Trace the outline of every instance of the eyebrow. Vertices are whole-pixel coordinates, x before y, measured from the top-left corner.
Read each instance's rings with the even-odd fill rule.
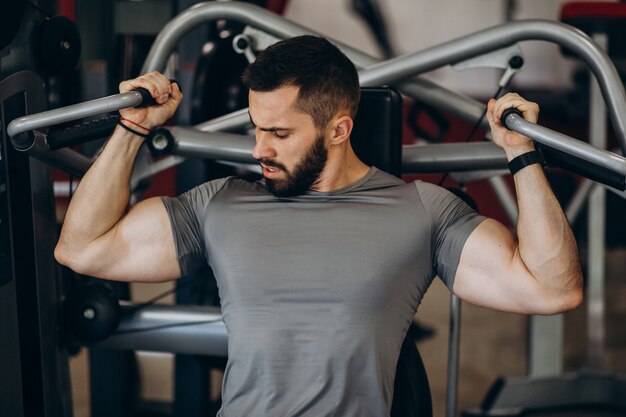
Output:
[[[281,127],[259,127],[255,124],[250,113],[248,110],[248,114],[251,124],[255,127],[257,127],[262,131],[268,132],[285,131],[291,131],[295,130],[293,128]]]

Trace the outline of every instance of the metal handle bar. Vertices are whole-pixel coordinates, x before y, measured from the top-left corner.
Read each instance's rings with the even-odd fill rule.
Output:
[[[375,65],[369,69],[361,71],[361,79],[367,83],[383,83],[386,78],[391,83],[396,66],[401,70],[408,60],[413,68],[409,73],[418,70],[425,71],[515,43],[520,40],[538,39],[552,41],[570,49],[582,57],[592,68],[605,94],[613,119],[620,119],[615,114],[626,114],[619,109],[626,109],[626,102],[622,85],[610,60],[585,34],[567,25],[544,21],[512,22],[419,52]],[[232,2],[198,3],[180,14],[167,24],[156,39],[141,71],[162,70],[169,56],[180,39],[189,31],[208,20],[229,19],[249,24],[278,37],[288,37],[315,32],[300,26],[259,7],[244,3]],[[438,108],[460,115],[467,120],[478,119],[484,108],[482,104],[420,79],[397,82],[402,91],[413,97],[436,103]],[[337,43],[340,48],[359,66],[367,66],[376,63],[375,59],[361,52]],[[245,110],[234,114],[225,124],[223,117],[220,124],[232,128],[243,126],[249,121]],[[210,121],[197,127],[202,130],[216,130]],[[625,123],[615,123],[621,137],[626,130]],[[605,67],[609,70],[605,76],[597,77],[602,75]],[[400,73],[399,78],[406,77]]]
[[[590,163],[606,169],[626,177],[626,160],[625,158],[610,151],[599,149],[587,143],[539,125],[530,122],[524,119],[516,109],[509,109],[503,113],[501,123],[509,129],[522,134],[540,143],[579,158]]]
[[[189,354],[209,355],[223,357],[227,356],[227,333],[220,309],[215,307],[152,305],[133,312],[136,306],[132,305],[122,305],[122,319],[116,332],[108,338],[96,344],[96,346],[112,349],[150,350]]]
[[[604,51],[588,36],[574,27],[561,23],[539,20],[530,20],[507,23],[478,32],[414,53],[377,63],[374,58],[339,43],[335,44],[358,66],[369,67],[359,72],[362,86],[391,84],[401,82],[411,76],[470,58],[526,40],[542,40],[552,42],[568,49],[585,61],[599,83],[622,149],[626,154],[626,110],[626,93],[614,65]],[[236,20],[281,38],[286,38],[304,34],[318,34],[257,6],[233,1],[221,2],[199,3],[181,13],[165,25],[154,42],[142,69],[143,73],[155,70],[163,70],[170,55],[181,38],[195,27],[208,21],[220,19]],[[237,120],[242,123],[246,122],[241,115]]]
[[[45,134],[36,131],[31,135],[33,139],[28,148],[23,149],[15,148],[22,151],[27,151],[40,160],[54,167],[61,169],[70,174],[77,177],[82,177],[92,164],[92,160],[81,154],[69,148],[60,149],[55,151],[51,151],[47,142]]]
[[[239,135],[221,132],[201,132],[195,129],[179,127],[162,127],[155,131],[148,140],[147,145],[153,152],[180,156],[223,160],[246,163],[257,163],[251,154],[255,141],[252,136]],[[482,142],[480,143],[456,143],[418,146],[408,145],[403,147],[402,156],[402,171],[406,173],[453,171],[463,171],[489,169],[506,169],[506,161],[503,150],[493,143]]]
[[[161,127],[153,132],[147,140],[147,145],[154,154],[170,154],[187,157],[196,157],[217,160],[226,160],[231,162],[250,163],[257,163],[256,159],[251,156],[255,141],[254,137],[250,136],[219,132],[206,133],[192,128],[176,127]]]
[[[154,42],[142,68],[142,73],[153,71],[163,71],[167,60],[180,40],[190,31],[196,27],[209,21],[224,19],[236,21],[252,26],[279,38],[288,38],[304,34],[319,35],[319,33],[290,21],[267,10],[247,3],[233,1],[231,2],[213,2],[199,3],[182,12],[164,26]],[[428,80],[417,78],[410,80],[404,80],[393,85],[405,94],[417,100],[427,102],[439,110],[451,112],[465,121],[474,122],[480,118],[485,106],[476,100],[437,85]],[[352,60],[357,67],[364,67],[377,63],[378,59],[333,40],[336,45]],[[220,123],[226,129],[235,129],[244,126],[249,120],[246,110],[242,113],[233,113],[226,124]],[[218,128],[211,127],[211,121],[198,126],[199,130],[208,131],[223,130]],[[486,120],[482,126],[488,127]]]
[[[583,142],[539,126],[526,122],[536,129],[531,134],[527,130],[523,133],[546,145],[543,149],[552,164],[623,191],[625,187],[626,159],[614,153],[598,149]],[[156,154],[171,154],[181,157],[193,157],[244,163],[256,163],[251,154],[254,144],[254,138],[250,136],[218,132],[202,132],[192,128],[172,127],[163,127],[153,132],[147,143],[148,147]],[[447,144],[420,146],[403,146],[402,155],[402,173],[480,170],[491,169],[506,169],[506,162],[502,149],[491,143],[484,143]],[[514,114],[506,117],[506,123],[513,123]],[[542,135],[548,138],[538,137],[536,126],[541,128]]]
[[[7,126],[7,133],[19,147],[27,147],[25,141],[32,141],[32,138],[25,134],[30,131],[100,114],[119,110],[124,108],[133,107],[138,107],[153,104],[154,101],[148,92],[149,101],[144,89],[138,89],[134,91],[114,95],[40,113],[24,116],[14,120]]]

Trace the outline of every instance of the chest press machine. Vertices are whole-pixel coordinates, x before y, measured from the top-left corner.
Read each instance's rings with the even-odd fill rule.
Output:
[[[409,76],[525,39],[541,39],[563,44],[581,55],[598,79],[622,145],[626,142],[626,128],[624,91],[609,60],[583,35],[562,25],[534,21],[497,27],[431,49],[377,64],[372,59],[359,52],[343,48],[358,65],[368,67],[360,72],[363,85],[394,84],[404,93],[415,98],[428,97],[434,105],[468,118],[474,118],[483,108],[472,101],[418,79],[406,81]],[[151,306],[123,318],[116,334],[99,343],[101,347],[120,349],[145,349],[214,355],[226,355],[226,337],[218,310],[175,306]],[[141,94],[133,92],[114,96],[81,105],[16,119],[7,129],[15,148],[75,174],[83,173],[90,163],[88,159],[67,149],[50,150],[67,146],[68,142],[60,144],[51,140],[54,136],[63,143],[63,134],[47,136],[32,130],[78,118],[141,104]],[[152,136],[151,147],[178,156],[198,156],[242,162],[252,162],[249,155],[253,142],[251,137],[224,133],[219,130],[239,127],[247,122],[247,113],[243,111],[202,124],[194,129],[178,127],[166,128]],[[381,161],[374,164],[393,173],[503,168],[505,163],[502,153],[492,144],[444,145],[400,148],[397,143],[386,150],[379,150],[393,162],[402,164],[400,169]],[[183,13],[168,25],[156,41],[144,66],[144,70],[161,69],[179,38],[194,26],[207,19],[236,18],[282,38],[311,32],[251,6],[230,4],[208,4],[195,8],[193,15]],[[575,158],[583,164],[591,164],[585,175],[623,190],[626,167],[624,157],[595,148],[582,146],[580,142],[548,130],[523,123],[513,115],[507,125],[556,150],[551,163]],[[194,322],[206,324],[189,332],[190,327],[166,327],[176,324],[175,311],[186,311]],[[409,400],[417,391],[424,405],[413,406],[427,416],[430,405],[423,391],[426,384],[417,390],[409,389]],[[159,166],[139,166],[136,178],[148,176],[168,163],[175,164],[177,160],[171,159]],[[160,330],[137,332],[131,330],[152,328],[161,326]],[[400,369],[404,357],[404,346],[398,368]],[[152,311],[164,313],[156,316],[147,313]],[[363,154],[367,162],[374,162]]]

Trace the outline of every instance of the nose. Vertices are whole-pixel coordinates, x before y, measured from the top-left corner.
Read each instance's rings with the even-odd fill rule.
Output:
[[[276,152],[272,145],[272,141],[268,132],[264,132],[257,129],[255,135],[256,142],[252,152],[252,156],[256,159],[271,159],[276,157]]]

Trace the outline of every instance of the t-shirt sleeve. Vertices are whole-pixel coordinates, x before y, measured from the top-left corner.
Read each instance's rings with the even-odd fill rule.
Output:
[[[182,275],[186,275],[207,264],[206,239],[207,234],[204,229],[206,212],[212,199],[224,186],[230,178],[225,178],[207,182],[188,191],[176,197],[162,197],[171,224],[177,257]]]
[[[453,288],[454,280],[463,247],[468,237],[473,231],[486,217],[480,215],[454,194],[445,189],[432,184],[416,181],[416,185],[423,205],[430,219],[431,229],[431,248],[433,272],[441,278],[449,289]]]

